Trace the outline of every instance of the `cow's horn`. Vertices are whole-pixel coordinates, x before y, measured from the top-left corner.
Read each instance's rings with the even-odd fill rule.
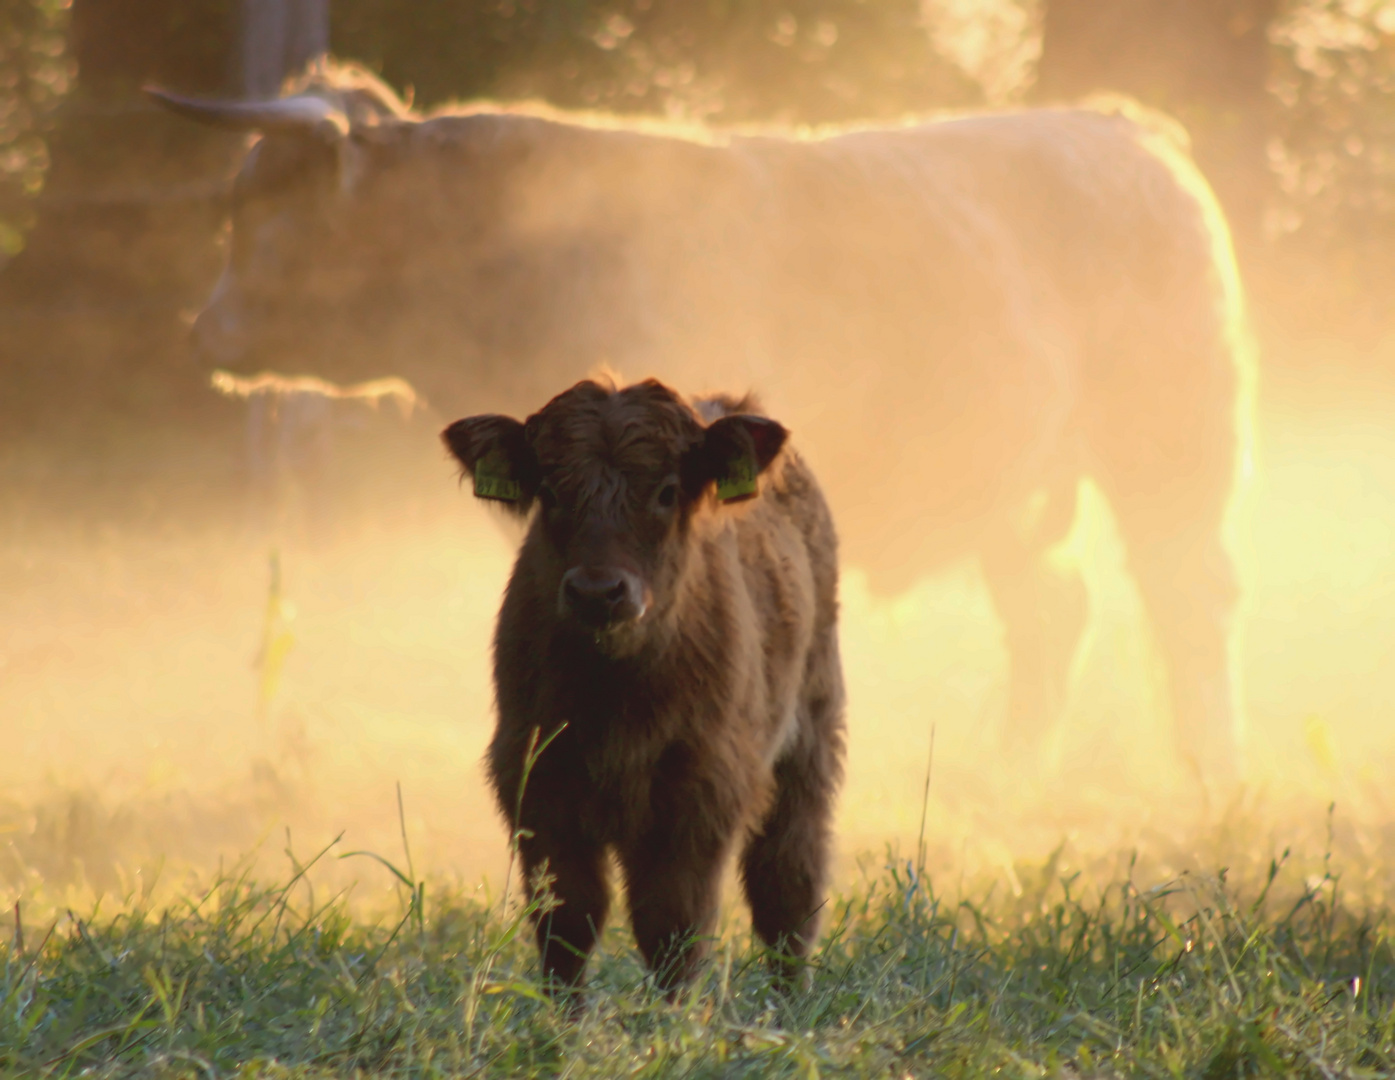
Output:
[[[343,137],[349,130],[349,122],[344,112],[322,98],[306,95],[261,102],[232,101],[183,97],[154,87],[146,87],[144,93],[175,113],[204,124],[238,131],[283,132],[303,132],[329,138]]]

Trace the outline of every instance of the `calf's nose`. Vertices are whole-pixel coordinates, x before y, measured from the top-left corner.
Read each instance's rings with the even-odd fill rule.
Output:
[[[643,614],[644,607],[641,587],[636,575],[617,567],[575,567],[564,575],[561,588],[561,600],[563,608],[581,623],[592,629],[602,629],[635,619]]]

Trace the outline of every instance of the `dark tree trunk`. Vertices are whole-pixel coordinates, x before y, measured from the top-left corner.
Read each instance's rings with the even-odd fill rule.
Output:
[[[25,249],[4,272],[4,292],[33,304],[84,308],[178,308],[193,303],[218,263],[212,245],[219,218],[217,191],[242,141],[237,136],[203,131],[161,111],[139,93],[141,85],[153,83],[196,94],[230,93],[228,56],[236,30],[234,0],[73,0],[69,47],[78,67],[74,91],[59,111],[50,144],[51,167],[37,205],[38,223]]]
[[[237,23],[233,0],[72,0],[71,51],[78,63],[80,85],[88,95],[107,97],[125,92],[145,81],[159,82],[192,92],[215,93],[229,89],[224,78],[229,37]]]
[[[74,90],[59,110],[49,145],[51,164],[42,194],[34,201],[38,219],[24,249],[0,273],[0,369],[29,374],[10,383],[25,386],[29,402],[13,409],[34,414],[86,388],[105,401],[139,398],[139,408],[174,392],[196,406],[208,393],[206,377],[188,363],[187,328],[179,313],[196,310],[205,299],[224,260],[218,240],[226,212],[226,184],[245,148],[245,136],[198,127],[153,105],[139,91],[150,82],[184,93],[211,95],[274,94],[285,76],[325,50],[329,0],[72,0],[69,48],[79,67]]]
[[[200,303],[221,260],[213,242],[223,215],[219,192],[242,149],[244,138],[197,127],[154,106],[138,92],[148,82],[190,94],[274,96],[285,77],[326,51],[329,0],[72,0],[71,48],[78,65],[77,89],[60,112],[51,144],[52,165],[39,208],[39,222],[27,248],[6,271],[6,291],[79,298],[86,307],[118,305],[176,310]]]
[[[1076,99],[1097,91],[1119,91],[1176,117],[1190,130],[1197,160],[1215,187],[1242,241],[1257,238],[1269,180],[1264,148],[1272,124],[1269,94],[1266,90],[1270,50],[1267,31],[1277,12],[1278,0],[1047,0],[1043,28],[1043,48],[1034,96],[1040,102]]]

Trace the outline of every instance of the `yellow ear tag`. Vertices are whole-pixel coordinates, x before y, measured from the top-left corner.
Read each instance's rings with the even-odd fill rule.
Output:
[[[521,485],[512,478],[508,461],[501,451],[495,449],[479,459],[474,466],[474,494],[480,498],[512,502],[518,502],[522,496]]]
[[[749,454],[732,459],[728,464],[728,472],[717,479],[717,496],[723,502],[739,501],[753,497],[757,492],[757,481],[758,469],[755,461]]]

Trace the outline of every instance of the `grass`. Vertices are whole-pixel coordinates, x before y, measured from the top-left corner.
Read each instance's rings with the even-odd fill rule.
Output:
[[[619,917],[593,963],[585,1011],[573,1019],[542,995],[525,911],[442,885],[427,886],[399,868],[401,909],[377,921],[315,886],[316,871],[335,855],[332,845],[304,863],[295,858],[285,883],[263,887],[243,872],[224,873],[160,909],[135,900],[109,912],[53,910],[40,925],[18,908],[12,939],[0,947],[0,1072],[45,1076],[510,1076],[605,1077],[854,1076],[1378,1076],[1395,1071],[1395,971],[1385,911],[1349,903],[1329,858],[1308,875],[1281,858],[1249,885],[1186,874],[1150,889],[1134,884],[1132,870],[1099,886],[1051,861],[1022,877],[1021,895],[989,887],[954,901],[941,894],[913,863],[894,861],[833,903],[808,990],[786,1000],[773,992],[759,953],[739,926],[724,932],[699,983],[672,1005],[653,990]]]
[[[1371,1076],[1395,1074],[1395,970],[1389,940],[1395,877],[1381,760],[1368,756],[1371,826],[1337,838],[1335,860],[1315,840],[1269,866],[1254,850],[1272,850],[1268,825],[1245,819],[1200,863],[1153,833],[1182,828],[1173,809],[1157,808],[1142,826],[1143,860],[1062,858],[995,864],[996,882],[957,879],[969,858],[942,828],[926,856],[926,790],[915,859],[873,858],[861,881],[833,899],[807,991],[787,1000],[775,995],[740,916],[729,920],[698,985],[672,1005],[653,991],[618,912],[593,963],[586,1011],[572,1019],[539,993],[535,952],[516,895],[489,898],[444,880],[422,881],[408,856],[376,863],[333,847],[276,878],[263,860],[170,890],[171,870],[157,884],[153,851],[204,865],[214,850],[244,850],[267,821],[336,790],[322,774],[300,788],[267,770],[255,781],[188,795],[156,789],[122,799],[97,788],[34,801],[0,797],[0,895],[22,903],[0,914],[0,1076],[721,1076]],[[998,842],[1023,820],[1054,836],[1055,821],[1108,818],[1108,805],[1083,793],[1071,814],[1052,814],[1068,783],[1012,798],[1012,774],[953,785],[947,805],[972,809],[971,826],[1003,816],[988,839]],[[1279,606],[1265,626],[1303,626],[1303,644],[1326,633],[1341,671],[1350,671],[1352,640],[1303,610]],[[351,872],[398,882],[398,907],[384,913],[337,889]],[[393,694],[432,679],[403,677],[401,662],[427,638],[449,639],[457,624],[435,622],[421,639],[394,626]],[[78,547],[62,549],[46,599],[67,597]],[[166,603],[139,569],[114,577],[115,586]],[[320,632],[344,611],[371,610],[379,628],[389,603],[322,610]],[[449,812],[462,816],[458,758],[446,753],[451,772]],[[364,565],[342,560],[322,577],[371,578]],[[104,682],[91,697],[62,698],[68,708],[113,696]],[[200,696],[225,669],[196,668]],[[1350,531],[1351,514],[1307,515]],[[403,625],[419,623],[428,607],[403,605]],[[170,590],[212,587],[188,572]],[[362,729],[345,724],[333,737],[348,745]],[[85,629],[90,614],[74,606],[69,626]],[[214,564],[224,548],[188,548]],[[337,680],[352,662],[320,662]],[[384,720],[367,745],[389,746]],[[153,548],[164,581],[169,546]],[[1215,873],[1178,874],[1179,866],[1209,866]],[[109,544],[102,560],[133,559]],[[337,803],[314,826],[345,815]],[[84,586],[113,587],[93,571]],[[932,880],[925,863],[952,868]],[[427,549],[404,547],[403,565]],[[39,617],[15,623],[25,636]]]

